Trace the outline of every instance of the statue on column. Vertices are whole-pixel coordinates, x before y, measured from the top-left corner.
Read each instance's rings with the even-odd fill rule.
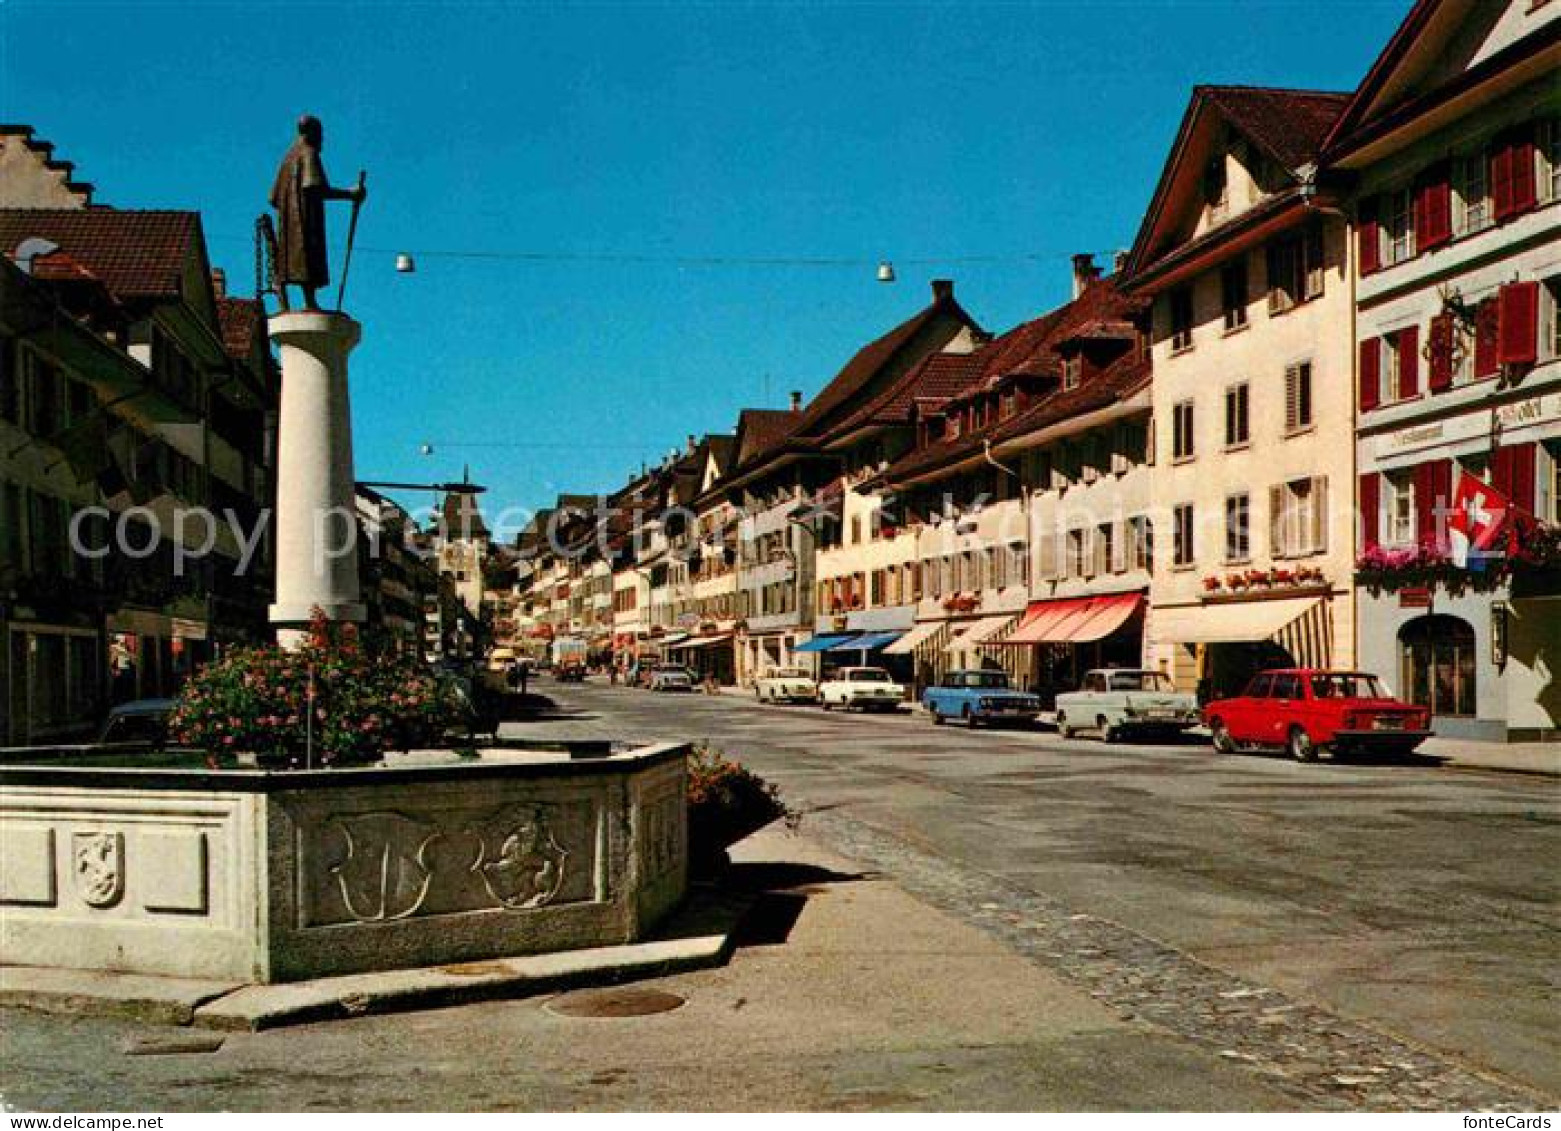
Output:
[[[317,118],[306,114],[297,121],[298,136],[281,161],[270,195],[270,203],[277,213],[274,227],[266,216],[261,223],[271,262],[271,286],[282,312],[290,309],[286,287],[293,284],[302,290],[304,310],[319,310],[315,292],[329,283],[325,206],[327,201],[344,200],[353,202],[353,228],[367,192],[361,174],[358,185],[347,190],[330,185],[320,156],[323,145],[323,127]]]

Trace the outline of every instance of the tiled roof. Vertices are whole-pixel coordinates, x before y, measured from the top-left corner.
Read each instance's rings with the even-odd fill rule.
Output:
[[[199,213],[187,211],[126,211],[107,209],[0,209],[0,252],[10,256],[21,242],[33,236],[49,239],[101,280],[117,298],[170,298],[179,296],[184,269],[192,249],[202,241]]]
[[[892,485],[960,463],[981,451],[985,442],[995,446],[1083,414],[1106,407],[1135,393],[1150,379],[1150,362],[1133,350],[1092,379],[1074,388],[1055,392],[1019,415],[992,427],[941,441],[907,454],[884,471],[883,479]]]
[[[1123,294],[1115,276],[1091,282],[1079,297],[1004,334],[979,351],[981,370],[953,400],[964,400],[1009,376],[1057,373],[1061,363],[1060,346],[1069,341],[1094,337],[1101,326],[1121,323],[1132,330],[1130,319],[1143,308],[1143,300]],[[985,441],[995,444],[1110,403],[1148,380],[1150,363],[1131,348],[1107,368],[1073,389],[1054,391],[1015,417],[908,453],[883,473],[887,482],[899,482],[959,462],[980,451]]]
[[[747,466],[776,448],[795,432],[803,415],[789,410],[745,409],[740,413],[737,434],[740,446],[737,454],[736,467]]]
[[[844,435],[856,429],[872,425],[882,425],[908,422],[917,403],[932,400],[945,400],[961,391],[983,371],[984,359],[980,350],[968,353],[932,353],[910,369],[898,380],[831,430],[831,436]]]
[[[1250,139],[1287,170],[1294,170],[1316,158],[1332,127],[1350,100],[1348,93],[1235,86],[1198,86],[1195,91],[1218,109]]]
[[[263,322],[263,311],[258,300],[232,297],[222,297],[217,300],[217,309],[224,348],[230,357],[242,360],[249,358],[257,330]]]
[[[948,315],[959,319],[974,327],[975,323],[953,297],[952,284],[934,283],[934,299],[929,305],[882,336],[859,349],[841,370],[813,399],[804,410],[798,431],[799,435],[816,436],[829,429],[835,416],[866,390],[874,377],[895,357],[898,352],[938,317]]]

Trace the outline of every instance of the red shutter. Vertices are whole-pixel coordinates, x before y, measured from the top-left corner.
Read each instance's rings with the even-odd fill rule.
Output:
[[[1401,399],[1407,399],[1417,396],[1419,391],[1418,363],[1419,359],[1418,336],[1418,327],[1412,326],[1404,329],[1398,334],[1396,342],[1398,353],[1399,375],[1399,395]]]
[[[1364,473],[1359,478],[1359,506],[1362,530],[1362,544],[1364,549],[1368,550],[1376,548],[1380,545],[1380,535],[1379,530],[1381,494],[1381,476],[1377,473]]]
[[[1497,357],[1497,330],[1499,319],[1498,302],[1494,299],[1487,299],[1480,303],[1476,311],[1476,323],[1474,363],[1476,377],[1486,377],[1496,372],[1500,366]]]
[[[1446,547],[1445,512],[1450,503],[1452,465],[1449,459],[1427,461],[1415,467],[1416,538],[1422,546]]]
[[[1424,251],[1440,246],[1451,238],[1451,196],[1448,163],[1443,162],[1427,170],[1419,181],[1415,196],[1415,242],[1417,250]]]
[[[1498,221],[1504,220],[1513,215],[1512,152],[1509,142],[1499,140],[1489,155],[1488,178],[1494,213]]]
[[[1358,397],[1360,410],[1366,411],[1376,408],[1380,402],[1380,363],[1381,341],[1378,337],[1361,340],[1359,351]]]
[[[1498,298],[1498,309],[1496,362],[1500,365],[1519,365],[1532,364],[1537,361],[1538,331],[1538,282],[1526,281],[1501,286]]]
[[[1453,382],[1453,359],[1452,354],[1455,326],[1453,315],[1448,312],[1436,316],[1431,320],[1429,332],[1430,357],[1429,374],[1429,389],[1434,392],[1450,388]]]
[[[1511,215],[1518,215],[1533,209],[1537,203],[1537,194],[1535,170],[1535,149],[1530,130],[1525,129],[1520,135],[1514,137],[1511,143],[1509,173],[1511,186],[1510,195]]]
[[[1534,510],[1536,491],[1536,466],[1537,445],[1532,442],[1498,448],[1492,462],[1492,485],[1509,499],[1513,506],[1531,514]]]
[[[1377,202],[1375,198],[1369,198],[1361,202],[1358,220],[1358,244],[1359,274],[1363,276],[1377,271],[1380,267],[1380,240],[1377,216]]]

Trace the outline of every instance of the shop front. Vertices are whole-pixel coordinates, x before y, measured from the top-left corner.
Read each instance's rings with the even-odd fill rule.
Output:
[[[1239,694],[1259,671],[1283,667],[1332,668],[1339,650],[1335,637],[1335,620],[1339,612],[1334,596],[1323,589],[1309,594],[1210,599],[1197,606],[1152,608],[1148,628],[1155,643],[1179,652],[1186,663],[1174,665],[1173,679],[1181,672],[1191,673],[1193,686],[1181,690],[1195,690],[1201,702]]]
[[[1018,682],[1041,697],[1046,710],[1050,710],[1057,694],[1078,689],[1088,670],[1107,667],[1136,668],[1142,666],[1145,593],[1135,592],[1034,601],[1028,606],[1017,626],[997,643],[1005,650],[1028,653],[1027,662],[1014,665],[1022,671]]]

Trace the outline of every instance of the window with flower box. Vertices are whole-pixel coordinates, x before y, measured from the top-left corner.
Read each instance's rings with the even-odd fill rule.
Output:
[[[1395,471],[1382,474],[1383,513],[1385,520],[1383,526],[1383,543],[1388,546],[1401,547],[1413,545],[1415,538],[1415,502],[1413,473],[1407,471]]]

